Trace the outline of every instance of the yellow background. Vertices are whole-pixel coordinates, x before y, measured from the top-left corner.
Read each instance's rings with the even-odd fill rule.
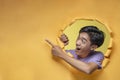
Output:
[[[120,63],[119,65],[120,57],[120,44],[119,46],[120,38],[120,1],[118,0],[0,0],[0,80],[119,80],[120,78],[119,73],[120,75],[120,69],[119,71]],[[113,32],[113,50],[110,58],[111,60],[108,66],[103,70],[97,73],[98,72],[96,72],[91,75],[85,75],[83,76],[82,77],[83,73],[79,73],[79,74],[71,72],[67,67],[63,65],[53,58],[50,51],[50,47],[45,43],[44,39],[47,38],[51,40],[55,43],[56,43],[56,39],[58,32],[61,28],[63,28],[69,24],[69,23],[73,20],[77,18],[78,18],[96,19],[105,24],[105,25],[110,27]]]

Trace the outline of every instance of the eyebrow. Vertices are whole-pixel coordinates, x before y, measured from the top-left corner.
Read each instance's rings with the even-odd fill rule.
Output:
[[[86,41],[87,42],[89,41],[85,38],[83,36],[82,39]]]

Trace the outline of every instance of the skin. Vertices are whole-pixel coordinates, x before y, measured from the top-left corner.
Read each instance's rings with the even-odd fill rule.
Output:
[[[87,57],[88,54],[93,50],[97,48],[97,46],[95,45],[91,45],[90,38],[87,33],[83,32],[81,33],[80,33],[76,41],[76,50],[75,48],[76,53],[79,57],[83,57],[81,58]]]
[[[64,34],[63,34],[58,38],[64,43],[64,47],[65,46],[69,44],[69,40],[67,36]]]
[[[64,60],[71,65],[81,71],[85,73],[90,74],[95,71],[98,67],[98,65],[97,64],[93,62],[87,63],[81,61],[68,56],[69,55],[66,55],[64,51],[61,49],[63,48],[61,48],[57,45],[53,44],[51,41],[47,40],[45,41],[48,42],[52,47],[52,54],[55,56],[59,57]],[[79,57],[83,58],[87,57],[90,52],[97,48],[97,46],[95,45],[91,45],[90,38],[87,33],[83,32],[81,33],[80,33],[76,41],[76,50],[75,48],[76,53]]]

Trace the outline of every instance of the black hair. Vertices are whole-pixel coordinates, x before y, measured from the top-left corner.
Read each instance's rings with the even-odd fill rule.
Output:
[[[79,32],[80,33],[85,32],[89,35],[91,43],[91,45],[97,45],[99,47],[103,44],[104,40],[105,35],[104,37],[104,32],[100,30],[95,26],[86,26],[82,28],[81,29]]]

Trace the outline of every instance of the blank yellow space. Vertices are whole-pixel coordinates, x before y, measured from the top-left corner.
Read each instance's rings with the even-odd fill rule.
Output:
[[[119,66],[120,66],[119,62],[120,60],[120,49],[119,51],[120,45],[119,46],[120,38],[120,33],[119,35],[120,29],[120,14],[120,1],[116,0],[89,0],[91,1],[85,0],[1,0],[0,3],[0,80],[81,80],[79,79],[86,80],[117,80],[120,78],[119,74],[120,74]],[[67,66],[63,65],[59,62],[59,58],[58,60],[53,58],[50,51],[50,47],[45,43],[44,39],[47,38],[51,40],[55,43],[56,43],[56,38],[59,31],[59,30],[63,28],[76,18],[81,18],[96,19],[105,24],[105,25],[110,27],[113,32],[113,44],[114,44],[111,57],[110,56],[111,61],[108,66],[104,70],[96,72],[91,75],[85,75],[82,73],[77,74],[77,73],[70,72]]]

